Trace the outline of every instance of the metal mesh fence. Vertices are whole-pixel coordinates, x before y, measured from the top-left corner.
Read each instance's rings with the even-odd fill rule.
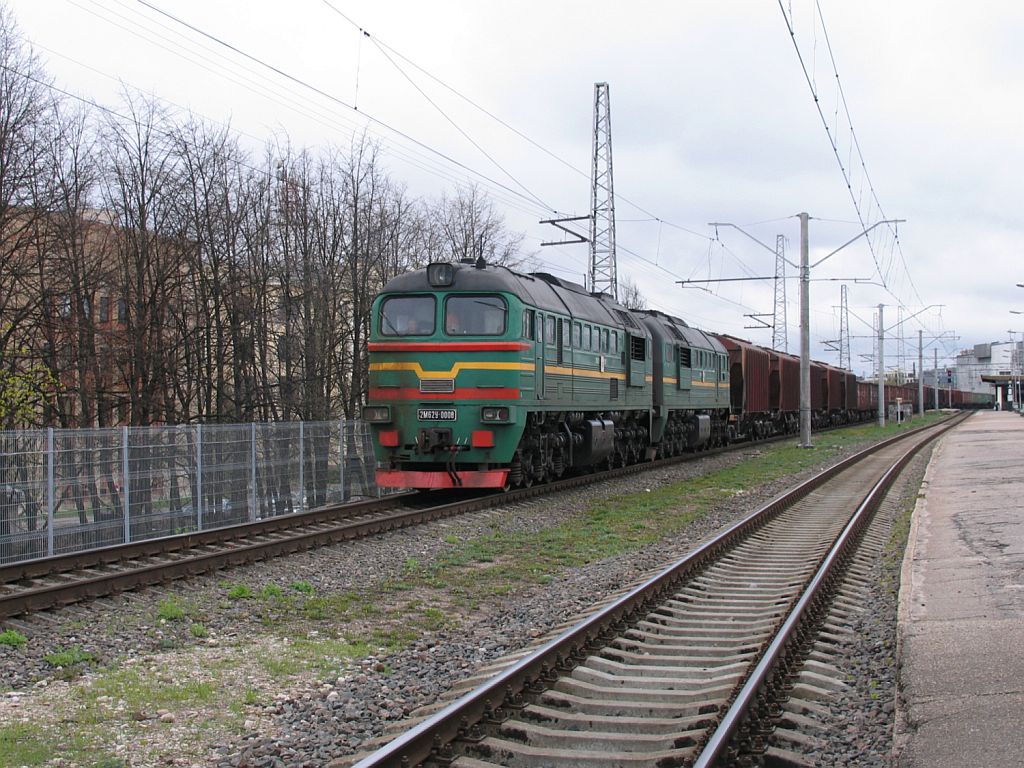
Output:
[[[300,422],[132,428],[0,431],[0,564],[225,526],[379,494],[374,482],[375,461],[368,428],[363,422]]]

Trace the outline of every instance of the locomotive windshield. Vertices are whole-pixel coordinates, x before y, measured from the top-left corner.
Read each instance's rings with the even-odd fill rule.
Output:
[[[449,297],[445,303],[445,332],[451,336],[474,335],[501,335],[505,333],[506,327],[507,304],[501,296],[462,296],[454,295]]]
[[[435,300],[433,296],[394,296],[386,298],[381,304],[380,315],[380,333],[384,336],[414,336],[433,335],[435,328]]]

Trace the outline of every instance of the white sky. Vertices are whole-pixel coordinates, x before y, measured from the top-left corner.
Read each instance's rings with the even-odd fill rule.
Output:
[[[799,211],[809,212],[812,264],[862,230],[785,25],[788,16],[868,225],[879,219],[840,104],[826,40],[827,33],[868,174],[886,217],[900,218],[898,251],[884,225],[875,231],[875,259],[863,238],[813,271],[811,287],[812,356],[834,363],[839,359],[820,342],[838,337],[841,280],[859,278],[888,286],[848,283],[854,370],[868,371],[873,315],[885,303],[885,325],[935,304],[905,325],[908,370],[917,356],[917,330],[924,329],[927,368],[938,336],[939,358],[975,343],[1010,339],[1009,329],[1024,332],[1024,291],[1022,195],[1024,115],[1024,3],[997,0],[967,4],[944,0],[818,0],[736,0],[730,3],[519,0],[515,3],[383,0],[154,0],[149,3],[333,96],[330,101],[191,31],[136,0],[6,0],[27,39],[37,48],[58,86],[108,106],[118,106],[120,81],[212,120],[229,122],[252,148],[285,131],[295,145],[344,147],[363,128],[381,142],[388,172],[414,195],[432,197],[475,172],[511,228],[523,231],[545,269],[583,282],[586,246],[540,248],[558,232],[536,222],[553,215],[531,197],[562,213],[584,215],[589,205],[593,87],[598,80],[610,83],[620,273],[636,281],[652,306],[680,315],[694,325],[770,344],[770,331],[746,329],[745,313],[772,313],[771,282],[732,282],[684,290],[674,280],[773,274],[774,256],[735,230],[708,228],[708,221],[733,222],[770,246],[783,233],[791,261],[799,259]],[[798,351],[798,285],[788,281],[789,349]],[[416,67],[456,90],[550,152],[554,158],[464,101]],[[884,355],[895,365],[900,347],[893,328]],[[409,77],[444,111],[444,115],[410,84]]]

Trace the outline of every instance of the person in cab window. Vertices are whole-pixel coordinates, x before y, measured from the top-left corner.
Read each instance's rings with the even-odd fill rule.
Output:
[[[413,317],[408,320],[406,324],[405,333],[407,335],[417,335],[421,333],[420,324],[417,318]]]

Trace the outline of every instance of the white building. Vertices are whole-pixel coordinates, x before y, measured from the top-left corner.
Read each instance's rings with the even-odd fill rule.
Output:
[[[959,352],[953,364],[945,368],[940,366],[938,372],[938,383],[943,389],[951,384],[954,389],[989,394],[993,394],[993,384],[981,380],[982,375],[1004,375],[1021,374],[1024,360],[1024,342],[992,342],[977,345]],[[934,386],[935,378],[935,370],[925,370],[924,381],[926,385]]]

